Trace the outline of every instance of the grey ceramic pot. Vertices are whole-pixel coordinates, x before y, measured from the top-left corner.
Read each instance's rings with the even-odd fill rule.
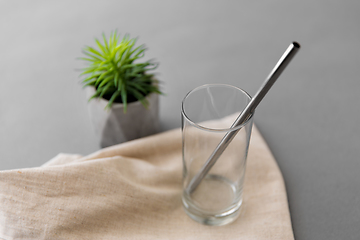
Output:
[[[101,147],[106,147],[139,138],[158,133],[160,129],[159,116],[159,98],[158,94],[151,94],[146,98],[149,102],[148,108],[145,108],[139,101],[130,103],[127,106],[127,112],[124,114],[123,105],[115,102],[110,110],[104,108],[108,104],[107,100],[100,98],[92,99],[88,104],[88,109],[93,125],[95,132],[99,139]],[[95,93],[95,89],[87,86],[86,91],[88,98]]]

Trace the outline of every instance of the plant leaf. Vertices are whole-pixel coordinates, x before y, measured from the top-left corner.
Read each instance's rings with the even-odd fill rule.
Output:
[[[119,59],[115,62],[117,66],[122,60],[123,60],[125,51],[127,50],[127,48],[123,46],[121,46],[121,51],[119,53],[119,57],[118,55]]]
[[[121,95],[124,108],[124,113],[128,112],[127,111],[127,93],[125,87],[122,87],[121,91]]]
[[[118,91],[114,92],[114,93],[110,99],[106,107],[109,108],[111,108],[112,105],[115,100],[120,94],[120,93],[121,92]]]
[[[135,52],[139,50],[139,52],[144,51],[145,50],[144,45],[141,45],[137,47],[132,51],[131,51],[130,55],[134,54]],[[137,54],[135,56],[139,54],[137,52]]]
[[[117,87],[119,78],[119,73],[116,71],[115,70],[114,84],[115,87]]]
[[[88,86],[95,86],[95,84],[96,80],[92,81],[87,83],[83,86],[84,88]]]
[[[131,89],[133,90],[131,91],[134,96],[142,103],[145,108],[147,108],[149,104],[145,96],[135,89]]]
[[[89,46],[88,45],[85,49],[85,51],[91,52],[92,53],[98,56],[99,57],[104,58],[104,56],[99,52],[95,49]]]
[[[100,83],[103,78],[104,80],[104,78],[108,73],[107,72],[103,72],[98,78],[95,84],[98,85]]]
[[[95,94],[90,97],[88,101],[88,102],[95,98],[99,97],[100,93],[99,92],[95,92]]]
[[[119,92],[121,90],[124,84],[124,81],[122,77],[120,76],[119,75],[118,85],[118,87],[117,85]]]
[[[100,61],[96,59],[86,58],[79,58],[82,60],[92,62],[98,62]]]
[[[99,48],[102,52],[103,54],[101,55],[106,56],[107,55],[106,51],[104,47],[100,42],[98,39],[95,39],[96,42]]]
[[[104,33],[102,34],[105,47],[106,50],[109,55],[110,52],[108,42],[107,42],[105,34]]]
[[[99,76],[95,75],[92,75],[88,77],[83,80],[82,82],[85,83],[95,78],[95,80],[96,82],[96,78]]]
[[[102,88],[100,96],[101,97],[105,96],[104,95],[107,91],[112,85],[113,84],[109,83],[103,88]]]
[[[101,81],[101,82],[98,87],[99,87],[99,88],[104,86],[106,84],[112,80],[113,80],[113,76],[109,76],[105,78]]]
[[[142,92],[146,95],[148,91],[143,87],[142,88],[141,84],[137,84],[133,82],[130,82],[128,83],[129,85],[130,86],[137,89]]]

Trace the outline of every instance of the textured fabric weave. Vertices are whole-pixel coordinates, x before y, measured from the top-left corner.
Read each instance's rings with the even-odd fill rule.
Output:
[[[183,210],[181,202],[182,172],[181,130],[177,129],[103,149],[88,156],[60,154],[42,166],[34,168],[0,171],[0,239],[167,239],[294,239],[292,229],[283,179],[275,160],[258,130],[254,127],[251,139],[244,188],[244,201],[241,216],[231,224],[219,227],[205,226],[190,219]],[[227,120],[221,120],[218,124],[225,124]]]

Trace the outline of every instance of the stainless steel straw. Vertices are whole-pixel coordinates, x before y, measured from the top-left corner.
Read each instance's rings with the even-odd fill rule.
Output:
[[[233,128],[242,124],[249,118],[263,98],[267,93],[274,83],[278,78],[294,56],[297,52],[300,47],[300,44],[296,42],[292,42],[279,60],[258,91],[238,117],[232,125],[231,128]],[[230,143],[240,129],[236,131],[229,132],[225,135],[201,169],[191,180],[187,189],[188,192],[191,193],[196,189],[203,179],[207,174]]]

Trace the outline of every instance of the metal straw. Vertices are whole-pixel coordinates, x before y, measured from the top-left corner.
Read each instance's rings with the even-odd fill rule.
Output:
[[[238,117],[232,125],[231,129],[244,123],[251,115],[277,79],[281,74],[286,67],[297,52],[300,47],[300,44],[296,42],[292,42],[286,50],[273,69],[266,79],[263,84],[258,91]],[[225,135],[201,169],[192,179],[187,189],[188,192],[191,193],[195,190],[210,170],[238,132],[239,130],[229,132]]]

